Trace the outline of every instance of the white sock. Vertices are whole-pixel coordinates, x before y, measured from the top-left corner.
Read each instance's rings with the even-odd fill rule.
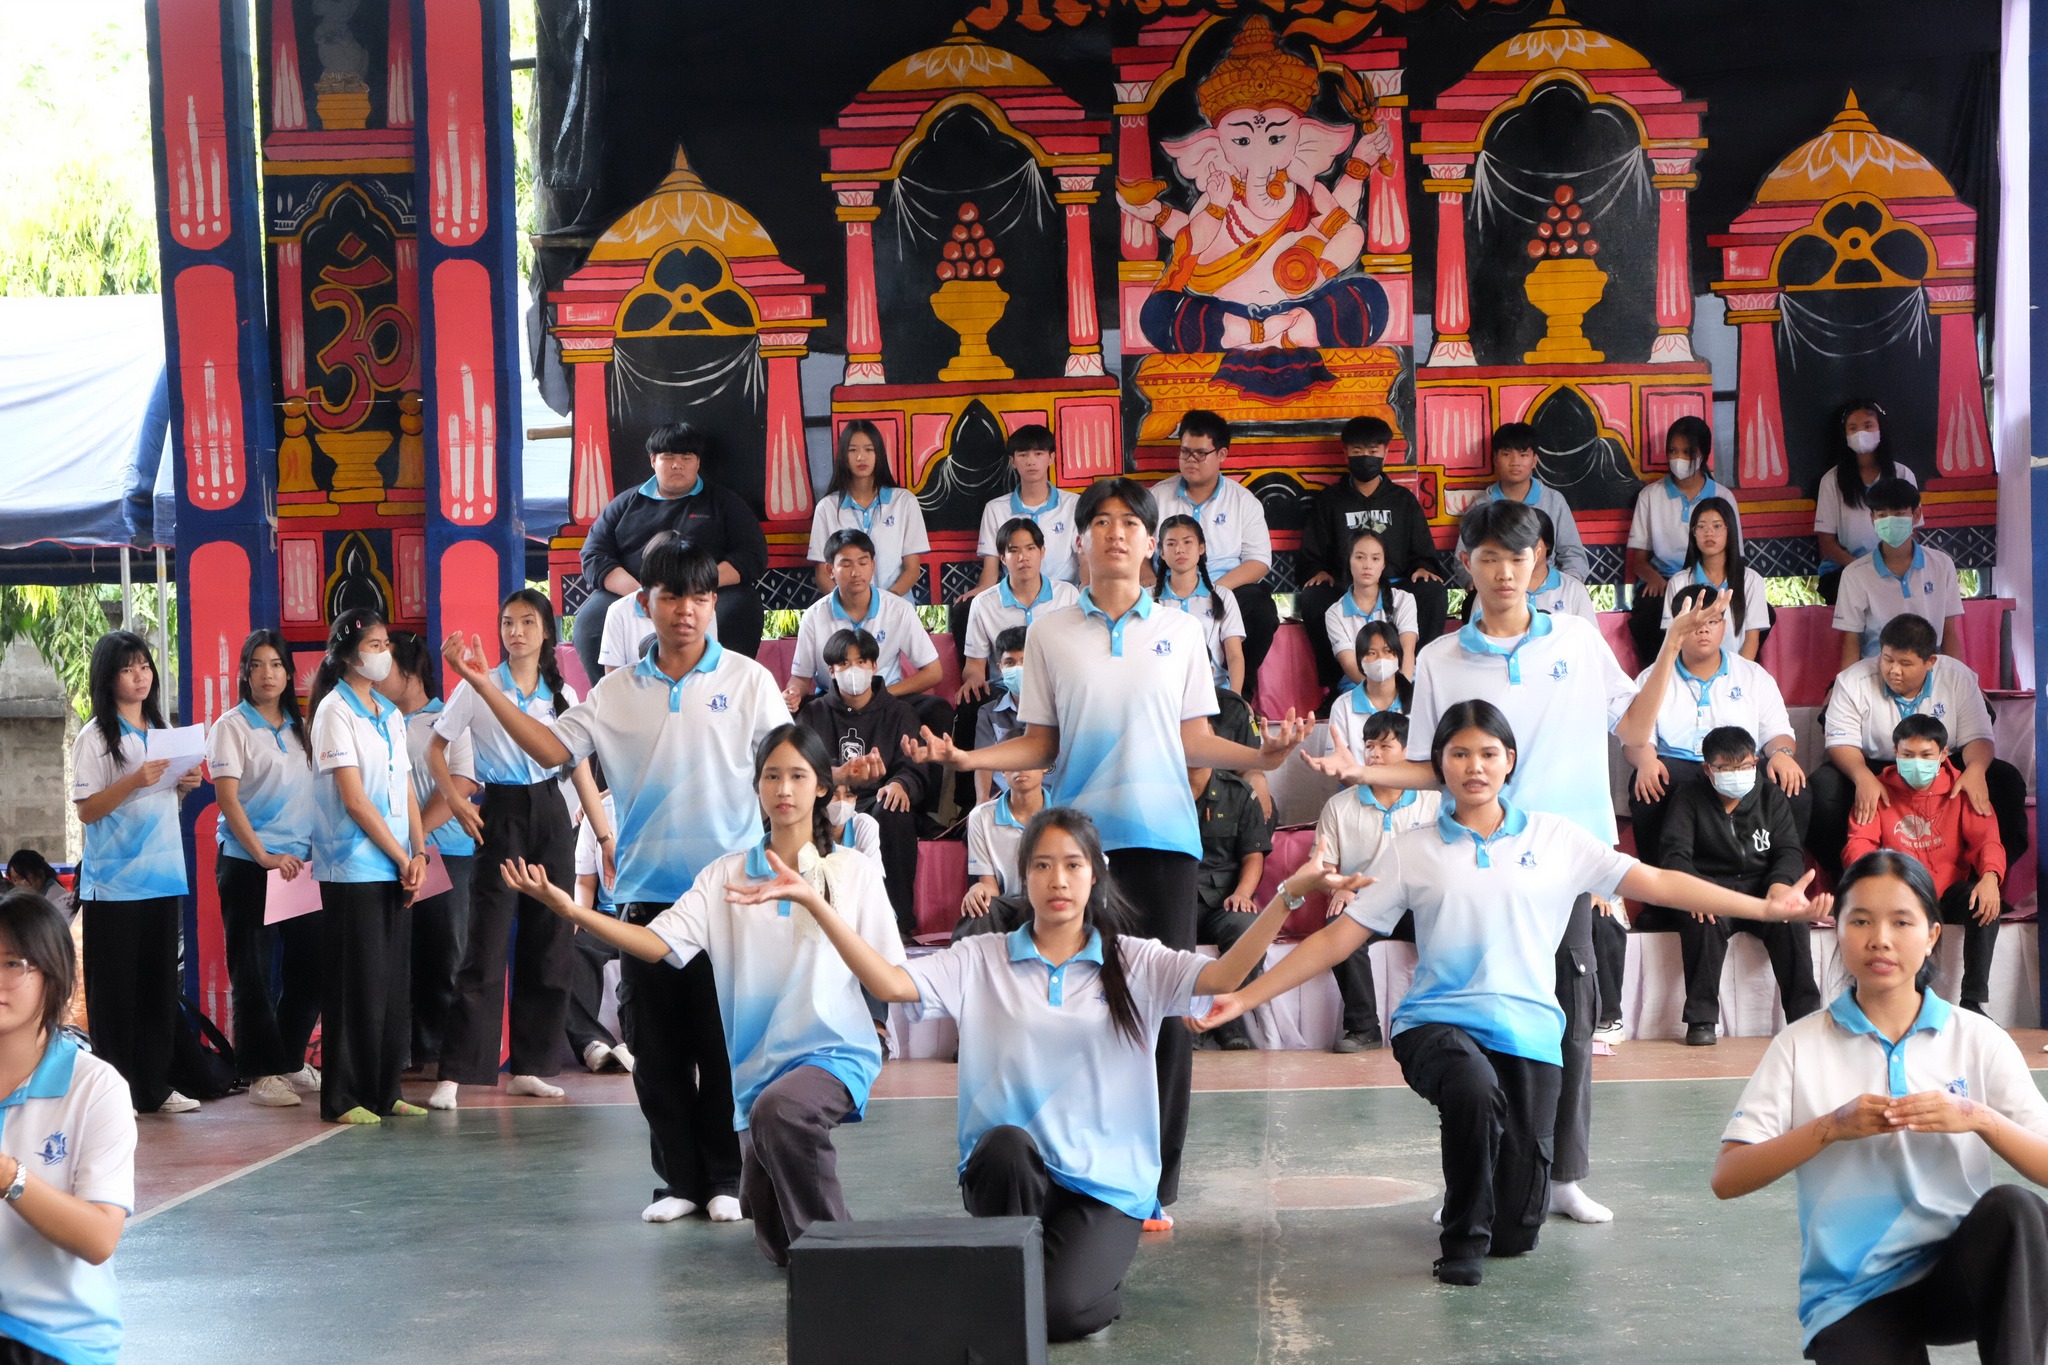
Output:
[[[581,1059],[587,1070],[593,1074],[601,1072],[612,1058],[611,1048],[602,1042],[594,1040],[583,1049]]]
[[[566,1093],[564,1089],[536,1076],[526,1075],[513,1075],[506,1087],[507,1095],[554,1099],[563,1098]]]
[[[629,1074],[634,1070],[635,1058],[625,1044],[621,1043],[611,1046],[611,1060]]]
[[[742,1221],[743,1217],[739,1200],[733,1195],[720,1195],[711,1197],[707,1206],[707,1213],[710,1221],[721,1223]]]
[[[679,1220],[695,1212],[698,1206],[691,1201],[673,1197],[663,1197],[648,1205],[641,1213],[642,1221],[650,1223],[665,1223]]]
[[[457,1083],[453,1081],[441,1081],[436,1084],[426,1103],[429,1109],[444,1111],[452,1111],[458,1108]]]
[[[1431,1220],[1434,1225],[1441,1226],[1443,1221],[1444,1208],[1440,1205],[1431,1216]]]
[[[1599,1224],[1613,1221],[1613,1212],[1584,1193],[1577,1181],[1552,1183],[1549,1209],[1551,1213],[1562,1214],[1573,1221],[1588,1224]]]

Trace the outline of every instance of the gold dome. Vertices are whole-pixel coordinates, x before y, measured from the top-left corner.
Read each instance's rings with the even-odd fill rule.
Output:
[[[1562,0],[1553,0],[1548,16],[1491,51],[1474,66],[1474,72],[1532,73],[1561,68],[1576,70],[1628,70],[1649,68],[1652,64],[1640,52],[1608,36],[1585,28],[1567,15]]]
[[[916,52],[888,67],[867,86],[868,92],[885,93],[1007,87],[1047,87],[1053,83],[1042,72],[1013,54],[984,43],[970,34],[963,22],[955,24],[951,36],[941,45]]]
[[[689,164],[684,148],[677,146],[672,169],[652,194],[617,219],[599,238],[588,260],[648,260],[659,247],[681,242],[698,242],[710,245],[727,260],[777,256],[777,249],[760,221],[734,201],[708,189]]]
[[[1879,132],[1859,105],[1852,90],[1843,109],[1820,135],[1800,146],[1767,175],[1756,197],[1757,202],[1821,202],[1854,189],[1885,199],[1955,197],[1951,184],[1924,156],[1906,144]]]

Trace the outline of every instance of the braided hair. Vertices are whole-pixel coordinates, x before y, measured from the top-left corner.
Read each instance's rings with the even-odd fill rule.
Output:
[[[537,661],[540,676],[552,693],[553,713],[559,717],[569,706],[558,658],[558,629],[552,605],[545,594],[530,588],[521,588],[508,595],[501,604],[501,613],[515,605],[525,605],[534,609],[539,616],[543,626],[543,642]]]
[[[1176,514],[1166,518],[1159,524],[1158,535],[1159,548],[1155,552],[1155,575],[1154,600],[1158,601],[1166,590],[1169,576],[1164,557],[1163,542],[1169,532],[1176,529],[1192,530],[1203,550],[1197,561],[1196,570],[1201,583],[1210,600],[1212,619],[1220,620],[1226,615],[1226,611],[1220,595],[1213,586],[1208,569],[1206,551],[1206,538],[1197,519],[1186,514]]]

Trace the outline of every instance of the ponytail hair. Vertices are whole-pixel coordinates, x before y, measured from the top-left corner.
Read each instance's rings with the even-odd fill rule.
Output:
[[[830,856],[835,843],[827,808],[833,794],[832,757],[824,739],[807,725],[791,722],[770,730],[757,745],[754,764],[754,784],[757,794],[768,759],[775,750],[785,744],[792,746],[817,777],[818,793],[812,815],[812,842],[820,856]],[[765,834],[768,821],[765,810],[762,814],[762,826]]]
[[[1114,1030],[1138,1047],[1150,1046],[1126,976],[1120,952],[1120,939],[1137,921],[1134,912],[1115,887],[1094,822],[1087,814],[1070,807],[1047,807],[1029,822],[1019,840],[1017,873],[1020,885],[1028,885],[1028,870],[1039,842],[1050,829],[1063,830],[1079,845],[1094,874],[1089,896],[1083,911],[1083,927],[1095,930],[1100,935],[1102,960],[1100,979]]]
[[[290,675],[292,671],[292,656],[288,645],[281,633],[275,629],[262,628],[251,632],[241,648],[238,671],[238,699],[245,703],[251,702],[249,679],[256,649],[266,647],[273,649]],[[292,679],[277,700],[280,710],[310,761],[312,754],[310,737]]]
[[[501,614],[514,605],[525,605],[535,609],[541,620],[544,634],[541,650],[537,660],[540,676],[552,693],[553,713],[558,717],[569,708],[558,658],[558,628],[551,602],[545,594],[530,588],[521,588],[507,595],[500,607]]]
[[[1155,577],[1154,600],[1158,600],[1166,589],[1168,574],[1164,559],[1163,542],[1167,532],[1176,529],[1187,529],[1194,533],[1202,550],[1197,562],[1196,570],[1200,581],[1210,600],[1212,619],[1221,620],[1226,614],[1220,595],[1212,584],[1207,564],[1206,538],[1198,521],[1188,514],[1176,514],[1166,518],[1159,524],[1157,538],[1159,547],[1155,551]]]
[[[124,765],[121,755],[122,725],[116,691],[117,678],[127,667],[139,661],[150,666],[151,686],[141,706],[146,728],[162,728],[166,725],[160,708],[161,675],[145,639],[127,630],[115,630],[103,634],[94,646],[89,665],[88,688],[90,711],[89,724],[97,730],[117,770]]]
[[[394,631],[389,634],[395,670],[418,681],[429,700],[441,699],[441,690],[437,654],[423,637],[412,631]]]
[[[327,695],[344,680],[348,667],[357,661],[360,639],[370,630],[385,624],[382,614],[371,608],[353,608],[338,615],[331,625],[325,653],[315,672],[307,708],[316,717]]]

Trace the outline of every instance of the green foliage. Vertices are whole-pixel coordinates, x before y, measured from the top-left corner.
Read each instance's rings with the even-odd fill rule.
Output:
[[[56,672],[81,720],[89,713],[88,672],[93,646],[121,616],[120,589],[113,585],[86,585],[67,587],[29,586],[0,588],[0,650],[24,634],[31,640]],[[154,642],[159,621],[155,588],[138,586],[134,594],[134,617],[126,626]],[[172,658],[157,660],[166,678],[174,675],[178,621],[175,588],[164,605],[163,622]]]
[[[522,281],[530,277],[535,262],[531,236],[535,226],[535,160],[532,126],[535,79],[533,70],[514,70],[511,79],[518,274]],[[512,58],[533,56],[537,46],[537,24],[534,0],[509,0],[509,48]]]

